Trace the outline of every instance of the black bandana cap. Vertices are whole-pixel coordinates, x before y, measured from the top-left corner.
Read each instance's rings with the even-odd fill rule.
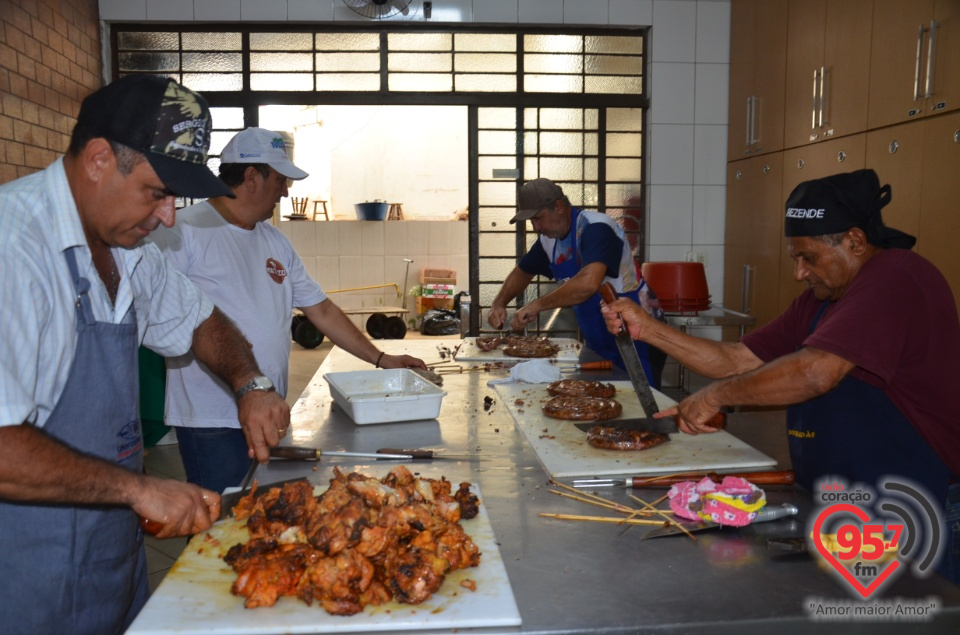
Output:
[[[809,237],[840,233],[855,227],[863,230],[870,244],[883,248],[912,248],[916,242],[916,237],[883,225],[881,210],[891,201],[892,193],[889,183],[881,187],[876,173],[870,168],[804,182],[798,185],[787,199],[784,229],[786,237]]]

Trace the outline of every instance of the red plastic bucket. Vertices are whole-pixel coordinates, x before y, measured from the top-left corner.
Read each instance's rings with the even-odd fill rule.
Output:
[[[664,310],[670,312],[694,312],[710,309],[710,298],[703,264],[698,262],[647,262],[642,264],[641,270],[643,278],[659,299]]]

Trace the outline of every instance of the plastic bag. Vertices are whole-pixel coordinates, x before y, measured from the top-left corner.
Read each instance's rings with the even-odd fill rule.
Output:
[[[425,313],[420,326],[420,332],[424,335],[459,335],[461,323],[455,312],[450,310],[440,309],[430,309]]]

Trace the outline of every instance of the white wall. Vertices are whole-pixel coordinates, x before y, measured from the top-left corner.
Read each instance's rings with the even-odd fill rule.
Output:
[[[648,121],[646,165],[648,232],[648,260],[683,260],[689,250],[705,253],[708,282],[712,298],[719,303],[723,295],[723,260],[730,0],[433,0],[432,22],[472,23],[516,25],[535,24],[607,26],[651,26],[646,78],[651,104]],[[339,0],[100,0],[101,18],[106,21],[233,21],[278,22],[314,21],[342,23],[362,20]],[[422,0],[413,0],[411,20],[423,22]],[[417,245],[409,244],[403,249],[411,254]],[[463,223],[446,223],[458,227]]]

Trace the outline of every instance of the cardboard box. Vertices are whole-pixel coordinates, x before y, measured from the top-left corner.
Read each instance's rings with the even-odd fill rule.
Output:
[[[454,270],[446,269],[420,268],[418,280],[420,284],[437,284],[456,285],[456,273]]]
[[[452,298],[454,295],[454,285],[440,285],[427,284],[422,285],[421,294],[422,297],[438,298]]]
[[[431,309],[435,308],[452,310],[454,302],[452,298],[438,298],[422,297],[415,297],[416,303],[416,311],[418,315],[422,315]]]

